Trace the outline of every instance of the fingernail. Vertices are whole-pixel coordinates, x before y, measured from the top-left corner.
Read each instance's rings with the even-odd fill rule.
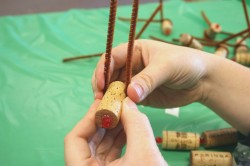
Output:
[[[135,90],[140,100],[140,102],[143,98],[143,93],[144,93],[143,89],[140,85],[136,83],[132,83],[132,86]]]
[[[125,107],[125,108],[132,109],[137,109],[137,106],[136,105],[130,98],[126,97],[123,101],[123,103]]]

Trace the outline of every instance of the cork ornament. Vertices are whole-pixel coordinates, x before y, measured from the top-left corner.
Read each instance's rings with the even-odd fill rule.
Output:
[[[209,28],[204,31],[204,34],[205,38],[214,39],[218,33],[220,33],[222,30],[221,26],[217,23],[211,23]]]
[[[231,153],[227,152],[208,151],[191,151],[190,158],[190,165],[193,166],[232,166],[233,164],[233,158]]]
[[[203,49],[203,47],[200,42],[192,37],[191,35],[187,34],[181,34],[179,40],[183,45],[189,47],[201,50]]]
[[[229,53],[229,51],[226,45],[223,44],[218,47],[216,49],[214,54],[221,57],[226,58],[228,57]]]
[[[243,38],[239,37],[236,39],[236,44],[235,51],[236,55],[238,53],[247,53],[249,51],[249,47],[247,45],[245,40],[246,38],[245,37],[248,37],[248,35],[246,36]]]
[[[163,131],[162,136],[162,147],[163,149],[180,150],[187,150],[198,149],[200,145],[200,135],[196,133],[186,132],[167,131]]]
[[[217,23],[213,23],[209,20],[204,11],[201,11],[201,14],[206,23],[208,24],[209,28],[205,30],[204,31],[204,37],[208,39],[213,39],[215,38],[217,34],[222,32],[222,30],[221,26]]]
[[[222,129],[216,130],[211,130],[203,132],[201,136],[201,142],[205,148],[210,148],[215,147],[228,145],[232,145],[237,143],[237,130],[233,128],[226,128]]]
[[[137,15],[138,15],[139,0],[134,0],[133,3],[131,18],[129,38],[128,44],[126,64],[126,81],[125,83],[118,81],[113,82],[109,85],[110,71],[111,53],[113,38],[115,22],[115,17],[117,5],[117,0],[110,0],[110,10],[109,23],[107,40],[104,67],[104,78],[105,80],[104,95],[97,109],[95,116],[95,120],[98,127],[109,129],[115,128],[119,122],[120,117],[122,109],[122,102],[126,95],[126,90],[131,80],[132,72],[132,58],[134,45]]]
[[[166,35],[170,35],[172,31],[173,25],[172,21],[169,19],[164,19],[162,22],[162,32]]]
[[[250,65],[250,53],[246,53],[242,52],[244,53],[236,53],[236,54],[233,60],[240,64],[248,66]]]

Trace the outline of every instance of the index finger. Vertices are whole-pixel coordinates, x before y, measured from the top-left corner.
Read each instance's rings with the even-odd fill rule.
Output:
[[[94,73],[92,77],[92,83],[93,91],[95,95],[95,99],[101,99],[103,95],[103,91],[105,82],[104,75],[105,56],[105,54],[103,54],[99,61],[97,65]],[[114,70],[116,70],[125,66],[126,61],[127,47],[127,42],[126,44],[122,44],[112,49],[111,55],[110,66],[110,70],[109,74],[113,79],[114,75],[113,77]],[[111,79],[110,77],[109,80]]]
[[[116,80],[118,79],[120,74],[125,71],[120,71],[121,69],[125,69],[126,62],[127,56],[127,48],[128,44],[126,43],[118,46],[112,49],[111,57],[110,70],[109,74],[110,76],[109,81],[112,80]],[[104,83],[105,85],[104,78],[104,69],[105,59],[105,55],[103,55],[98,63],[96,67],[95,72],[92,77],[92,83],[93,91],[95,95],[95,99],[101,99],[103,95]],[[132,66],[134,66],[137,68],[142,68],[141,57],[142,57],[141,50],[141,45],[139,41],[137,41],[136,40],[134,49],[133,54]]]
[[[88,141],[93,137],[97,130],[97,127],[95,123],[95,115],[96,109],[99,104],[100,100],[96,100],[92,105],[89,110],[87,114],[85,116],[70,132],[65,138],[65,157],[66,163],[71,164],[78,163],[77,165],[83,161],[85,159],[90,157],[91,156],[91,152],[89,148]]]

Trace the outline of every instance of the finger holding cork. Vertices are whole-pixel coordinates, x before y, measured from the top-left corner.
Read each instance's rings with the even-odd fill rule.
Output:
[[[119,81],[115,81],[110,84],[99,105],[96,112],[95,116],[95,120],[98,127],[109,129],[116,127],[119,121],[122,109],[122,102],[123,100],[126,96],[125,89],[125,85],[123,82]]]

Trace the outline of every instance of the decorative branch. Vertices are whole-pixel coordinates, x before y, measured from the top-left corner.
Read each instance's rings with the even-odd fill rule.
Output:
[[[245,0],[242,0],[243,8],[244,8],[244,12],[247,24],[248,28],[249,30],[250,28],[250,26],[248,14],[246,2]]]
[[[85,59],[95,57],[101,56],[103,53],[97,53],[95,54],[85,55],[73,57],[71,57],[63,59],[63,62],[67,62],[81,59]]]
[[[119,17],[118,18],[119,20],[124,21],[131,21],[131,18]],[[144,18],[143,18],[139,18],[138,17],[137,22],[145,22],[149,20]],[[157,23],[162,21],[160,20],[153,20],[150,22],[154,22]]]
[[[218,45],[219,45],[228,41],[229,40],[230,40],[238,36],[240,36],[249,31],[248,27],[247,29],[246,29],[242,31],[232,35],[219,42]]]
[[[176,45],[178,45],[172,42],[167,41],[154,36],[149,36],[151,39],[162,42],[170,44]]]
[[[136,39],[140,38],[141,35],[149,24],[153,19],[158,12],[161,8],[161,5],[159,5],[156,9],[151,16],[144,25],[140,31],[136,36]]]
[[[163,0],[159,0],[160,6],[161,6],[160,13],[160,19],[162,23],[164,19],[163,8]]]
[[[204,11],[201,11],[201,14],[206,23],[210,26],[211,24],[211,22],[206,15]]]

